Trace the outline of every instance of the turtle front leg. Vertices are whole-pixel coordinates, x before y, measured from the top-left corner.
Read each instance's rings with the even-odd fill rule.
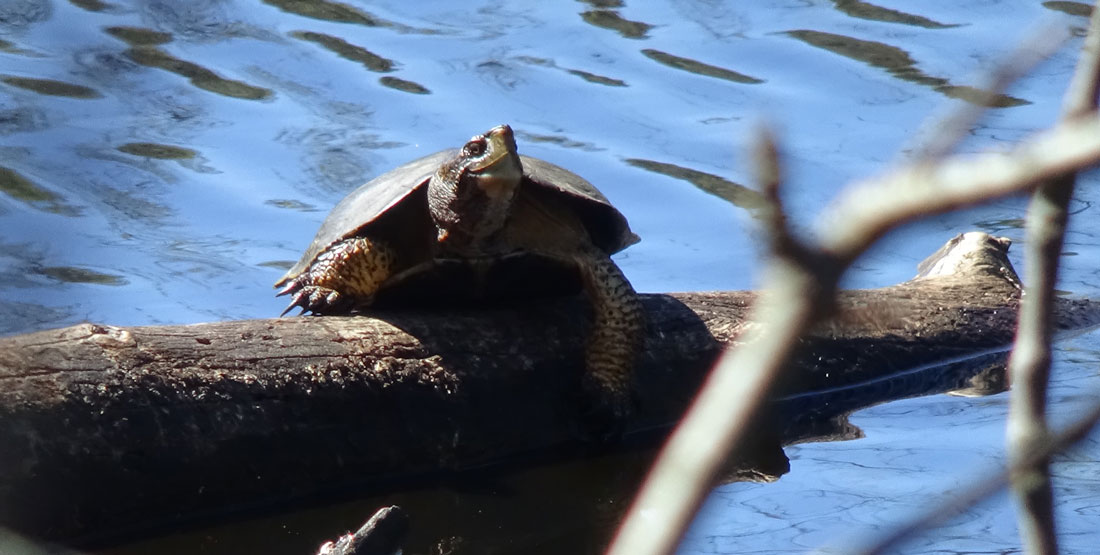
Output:
[[[357,308],[369,306],[382,283],[392,275],[395,259],[393,252],[385,243],[364,237],[352,237],[332,244],[316,258],[306,271],[289,282],[276,296],[294,294],[289,306],[283,311],[284,315],[295,307],[301,307],[303,313],[308,311],[317,314],[346,314]]]
[[[643,307],[635,291],[625,276],[614,262],[601,252],[577,258],[585,289],[593,307],[593,320],[586,351],[586,369],[582,384],[586,405],[586,423],[600,439],[607,439],[619,433],[632,408],[632,375],[637,358],[644,346],[645,318]]]

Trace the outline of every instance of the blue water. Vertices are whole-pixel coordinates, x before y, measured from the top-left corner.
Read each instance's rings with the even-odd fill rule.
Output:
[[[459,144],[473,134],[505,121],[515,127],[521,151],[568,167],[598,185],[626,215],[643,241],[615,258],[638,289],[649,292],[753,288],[757,284],[758,244],[752,212],[643,162],[675,165],[752,186],[746,146],[754,126],[765,121],[779,130],[785,163],[785,200],[795,226],[811,234],[822,209],[845,183],[906,159],[925,120],[958,104],[931,83],[970,85],[1039,24],[1080,30],[1087,22],[1069,2],[878,3],[913,15],[898,23],[844,12],[849,2],[754,2],[664,1],[600,8],[581,2],[351,2],[333,5],[340,21],[298,14],[261,1],[92,1],[4,0],[0,5],[0,178],[0,333],[10,334],[92,321],[124,326],[276,316],[285,304],[272,296],[271,285],[305,248],[329,208],[356,185],[410,159]],[[718,488],[683,545],[683,553],[801,552],[838,537],[884,526],[1000,461],[1005,395],[978,400],[936,397],[897,402],[861,412],[852,419],[868,436],[859,441],[791,447],[792,472],[775,484]],[[1018,263],[1026,198],[1012,198],[913,224],[885,238],[846,277],[849,288],[887,285],[910,278],[917,263],[955,233],[977,228],[1013,238]],[[1081,42],[1079,37],[1007,93],[1025,104],[992,110],[970,133],[962,151],[1000,148],[1054,122]],[[1100,297],[1100,226],[1096,175],[1091,173],[1078,186],[1060,288]],[[1060,509],[1069,552],[1087,553],[1097,527],[1095,465],[1100,448],[1092,442],[1057,468]],[[1016,549],[1009,501],[997,498],[905,550],[932,553]],[[1098,342],[1094,334],[1065,344],[1058,360],[1055,411],[1063,420],[1078,399],[1095,396]],[[823,48],[798,30],[876,43],[913,61],[907,73]],[[338,55],[340,41],[389,61],[382,64]],[[669,66],[670,57],[689,61],[686,69]]]

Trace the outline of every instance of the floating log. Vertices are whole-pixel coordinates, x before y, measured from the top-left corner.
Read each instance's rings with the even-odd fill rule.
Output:
[[[220,511],[255,508],[342,491],[374,492],[417,477],[484,466],[576,445],[577,395],[587,324],[587,304],[569,297],[487,309],[389,310],[353,317],[304,317],[126,328],[91,323],[0,339],[0,525],[39,538],[89,544]],[[892,287],[843,292],[836,316],[805,340],[805,347],[775,395],[809,399],[918,366],[1004,348],[1012,341],[1021,289],[1005,255],[1007,243],[973,232],[956,238],[922,265],[921,277]],[[642,296],[648,319],[645,353],[640,354],[635,381],[636,413],[626,425],[627,436],[670,425],[685,408],[717,355],[741,335],[753,294],[746,291]],[[1057,320],[1060,330],[1081,329],[1100,324],[1100,302],[1058,299]],[[864,405],[882,400],[865,395]]]

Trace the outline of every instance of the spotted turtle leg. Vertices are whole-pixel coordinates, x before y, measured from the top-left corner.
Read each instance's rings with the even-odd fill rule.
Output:
[[[290,304],[282,313],[284,315],[295,307],[302,307],[302,313],[309,312],[316,314],[346,314],[357,308],[369,306],[382,283],[393,274],[395,258],[392,250],[383,242],[364,237],[352,237],[332,244],[316,257],[307,270],[289,282],[276,296],[293,294]]]

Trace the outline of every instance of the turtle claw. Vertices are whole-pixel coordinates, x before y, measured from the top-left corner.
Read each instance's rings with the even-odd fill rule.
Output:
[[[296,279],[290,281],[285,287],[277,292],[275,296],[277,297],[289,294],[294,292],[298,290],[302,287],[302,283]]]
[[[306,298],[307,290],[303,288],[297,290],[297,292],[288,305],[281,313],[280,317],[284,316],[297,306],[303,308],[300,314],[304,314],[308,308],[308,304],[303,302],[307,300]],[[300,287],[297,282],[293,282],[277,294],[278,297],[295,291],[295,287]]]
[[[302,309],[301,315],[309,312],[315,314],[330,314],[347,312],[343,297],[338,291],[321,286],[311,285],[302,285],[297,282],[293,282],[279,292],[276,296],[295,293],[290,303],[279,316],[285,315],[297,306]]]

